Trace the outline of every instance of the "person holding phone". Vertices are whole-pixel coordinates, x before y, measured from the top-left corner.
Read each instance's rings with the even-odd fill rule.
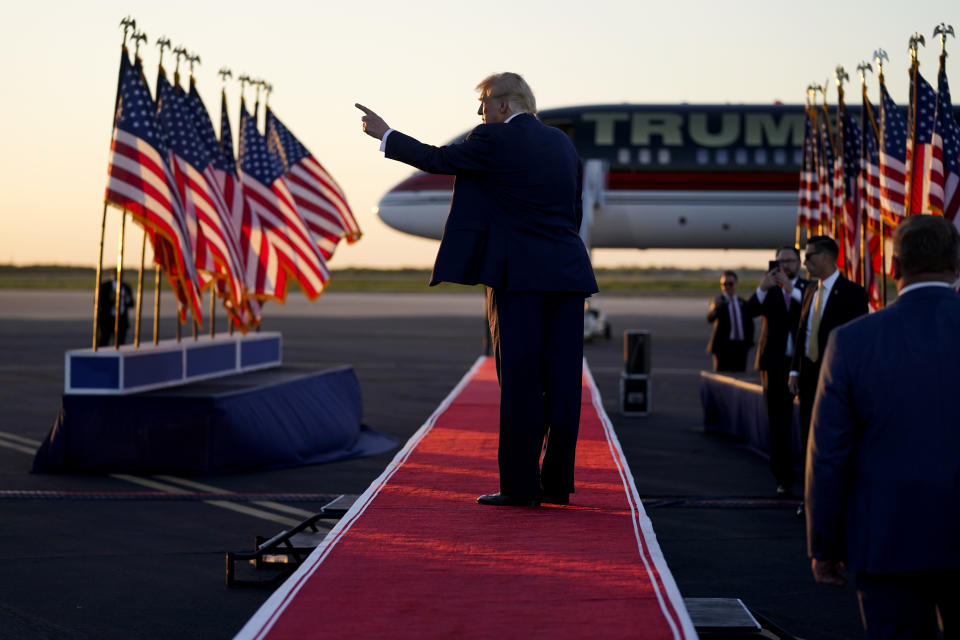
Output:
[[[706,351],[712,355],[714,372],[742,372],[746,370],[747,354],[749,349],[753,344],[754,326],[751,316],[746,315],[744,308],[746,301],[737,295],[736,289],[738,281],[737,273],[728,270],[723,272],[720,283],[722,294],[712,300],[706,317],[707,321],[713,323],[713,330]]]
[[[762,316],[762,322],[755,363],[755,367],[760,373],[769,426],[770,467],[776,483],[776,494],[791,495],[794,476],[794,459],[792,442],[793,396],[788,387],[790,366],[795,347],[795,336],[799,322],[803,292],[809,283],[799,276],[801,263],[799,251],[791,245],[784,245],[776,250],[776,259],[768,262],[768,269],[756,290],[746,304],[746,312],[751,317]]]

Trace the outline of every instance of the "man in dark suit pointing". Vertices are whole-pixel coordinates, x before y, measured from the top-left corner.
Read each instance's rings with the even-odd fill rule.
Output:
[[[813,574],[818,583],[841,586],[847,583],[839,568],[844,564],[854,575],[867,638],[957,638],[960,630],[960,422],[956,400],[956,383],[960,376],[960,296],[950,288],[960,272],[960,237],[952,222],[937,216],[917,215],[906,218],[894,232],[893,270],[900,296],[893,305],[833,331],[825,350],[808,452],[806,484],[808,547]]]
[[[537,120],[534,96],[526,82],[516,73],[490,75],[479,84],[481,125],[475,127],[463,142],[440,147],[429,146],[391,128],[377,114],[360,105],[364,132],[380,141],[386,156],[431,173],[455,174],[454,194],[430,283],[448,282],[488,286],[488,308],[501,388],[499,450],[500,492],[478,497],[480,504],[530,506],[543,502],[566,504],[574,487],[573,471],[580,412],[583,345],[583,299],[598,290],[589,258],[580,236],[582,167],[571,140],[562,132]]]

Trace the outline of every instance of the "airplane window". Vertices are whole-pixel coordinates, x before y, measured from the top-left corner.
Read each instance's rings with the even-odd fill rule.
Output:
[[[718,149],[716,153],[716,160],[717,164],[726,165],[729,161],[728,153],[726,149]]]
[[[659,150],[657,156],[657,160],[659,164],[665,165],[670,163],[670,158],[671,154],[669,149],[664,148]]]
[[[696,157],[697,163],[701,165],[705,165],[709,163],[709,150],[701,148],[697,150]]]
[[[803,154],[801,149],[795,149],[793,155],[793,160],[794,164],[801,165],[803,161]]]
[[[739,165],[743,165],[747,163],[748,157],[746,149],[737,149],[735,153],[735,162]]]
[[[767,164],[767,152],[764,148],[755,150],[754,159],[755,164],[759,164],[762,165]]]
[[[774,153],[774,163],[778,165],[782,165],[786,164],[786,152],[782,149],[777,149]]]
[[[630,160],[630,153],[629,149],[622,148],[618,152],[618,162],[621,164],[629,164]]]
[[[649,148],[641,148],[638,153],[638,159],[640,163],[646,165],[650,164],[652,160],[652,156],[651,152]]]

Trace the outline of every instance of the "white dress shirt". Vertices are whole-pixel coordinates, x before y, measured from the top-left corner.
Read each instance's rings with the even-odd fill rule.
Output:
[[[792,301],[799,304],[802,303],[802,294],[796,285],[799,278],[798,276],[791,280],[792,289],[790,295]],[[792,358],[794,351],[794,338],[792,333],[788,331],[785,354],[787,358]],[[762,305],[769,291],[764,291],[758,286],[756,293],[758,301]]]
[[[815,293],[811,303],[810,312],[807,319],[806,330],[806,334],[803,354],[809,356],[809,341],[812,322],[816,307],[818,296],[824,295],[824,302],[821,307],[820,311],[821,319],[829,299],[829,295],[840,274],[839,270],[835,270],[833,274],[824,280],[821,281]],[[790,371],[790,376],[799,376],[799,371]]]

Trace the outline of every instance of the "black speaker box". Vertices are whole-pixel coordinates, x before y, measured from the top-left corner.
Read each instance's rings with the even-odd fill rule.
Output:
[[[651,409],[651,386],[649,377],[644,375],[636,375],[622,374],[620,381],[621,414],[628,416],[644,416],[649,414]]]
[[[651,343],[649,330],[626,330],[624,334],[624,373],[631,375],[649,375],[651,366]]]

